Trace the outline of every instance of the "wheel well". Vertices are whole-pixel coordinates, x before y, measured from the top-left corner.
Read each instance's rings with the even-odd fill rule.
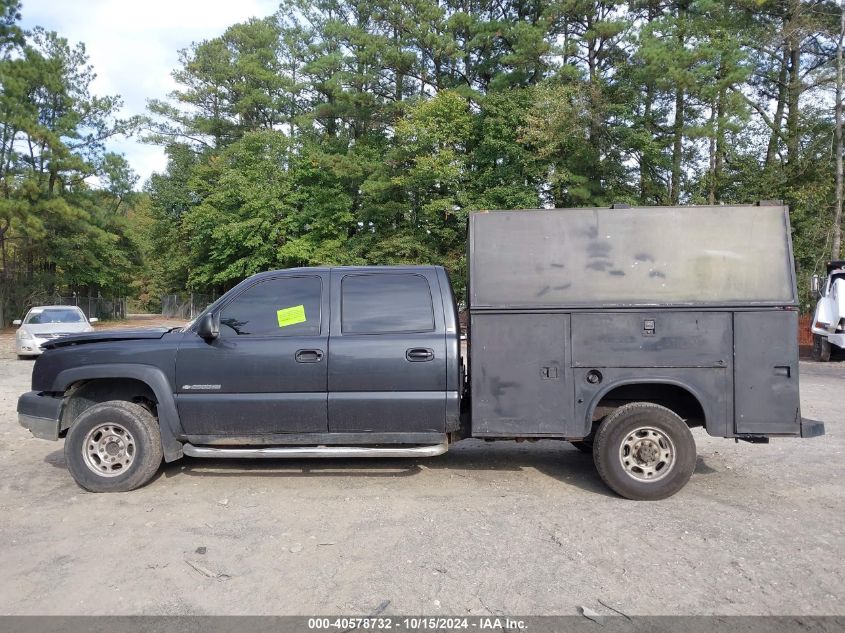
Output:
[[[112,400],[123,400],[137,403],[149,409],[153,415],[157,417],[157,401],[151,388],[141,380],[126,378],[101,378],[80,381],[70,386],[66,392],[66,402],[62,410],[60,430],[62,435],[84,411],[96,404]]]
[[[663,406],[671,410],[684,419],[689,427],[704,426],[706,422],[706,417],[702,406],[696,396],[686,389],[676,385],[660,383],[622,385],[614,388],[602,397],[593,412],[592,421],[597,422],[613,410],[630,402],[649,402]]]

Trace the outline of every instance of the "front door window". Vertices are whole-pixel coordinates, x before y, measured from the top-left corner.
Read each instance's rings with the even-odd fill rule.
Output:
[[[320,331],[321,278],[312,276],[273,279],[259,283],[247,289],[222,310],[220,318],[220,333],[222,337],[261,336],[309,336],[318,335]]]

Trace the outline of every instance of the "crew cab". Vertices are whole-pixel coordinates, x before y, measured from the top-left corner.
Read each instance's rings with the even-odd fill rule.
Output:
[[[632,499],[662,499],[682,489],[692,474],[697,456],[691,428],[701,426],[711,435],[764,443],[771,437],[810,437],[824,434],[822,423],[801,418],[798,391],[797,304],[787,208],[771,206],[568,209],[481,212],[470,215],[468,252],[468,354],[462,352],[456,300],[447,272],[440,266],[389,266],[301,268],[258,273],[231,289],[185,328],[103,331],[52,340],[34,366],[31,391],[18,399],[19,420],[38,437],[65,441],[66,464],[78,484],[91,491],[127,491],[147,483],[164,461],[189,457],[435,457],[465,437],[492,440],[563,439],[592,454],[601,477],[616,493]]]

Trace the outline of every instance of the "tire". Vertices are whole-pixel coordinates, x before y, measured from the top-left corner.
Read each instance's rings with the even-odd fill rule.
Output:
[[[813,338],[812,359],[818,362],[828,362],[831,357],[831,345],[828,339],[818,334],[814,334]]]
[[[161,465],[163,453],[158,422],[151,412],[139,404],[125,401],[116,400],[97,404],[86,410],[74,421],[67,434],[64,447],[65,460],[69,471],[79,486],[92,492],[125,492],[144,486],[155,474]]]
[[[687,424],[674,412],[655,403],[628,403],[609,414],[599,428],[594,443],[594,459],[599,475],[609,488],[623,497],[634,500],[660,500],[674,495],[687,483],[695,467],[696,457],[695,443]]]

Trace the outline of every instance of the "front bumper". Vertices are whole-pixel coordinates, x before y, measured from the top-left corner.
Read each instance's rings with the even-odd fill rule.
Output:
[[[841,333],[835,334],[827,334],[825,335],[828,340],[831,344],[836,346],[840,348],[845,348],[845,334]]]
[[[44,350],[41,346],[42,344],[47,342],[47,340],[37,339],[16,340],[16,351],[18,356],[37,356],[42,354]]]
[[[800,425],[800,438],[809,438],[823,436],[825,432],[824,422],[803,418],[801,418]]]
[[[27,392],[19,397],[17,408],[19,424],[30,431],[36,438],[52,440],[54,441],[59,439],[61,409],[63,401],[61,397],[56,398],[39,392]]]

